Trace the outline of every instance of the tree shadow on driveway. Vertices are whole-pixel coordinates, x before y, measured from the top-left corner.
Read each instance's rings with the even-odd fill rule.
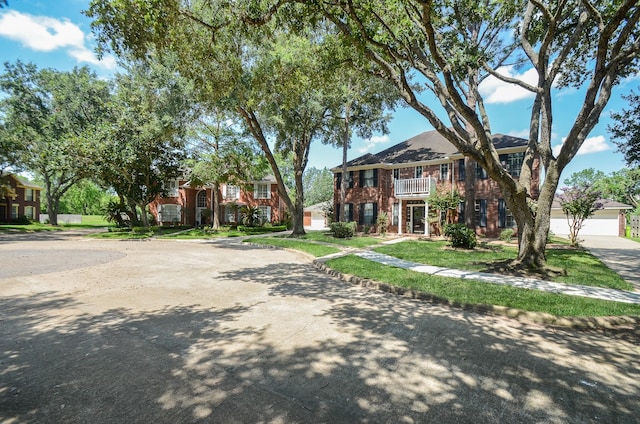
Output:
[[[332,279],[305,264],[284,263],[276,267],[268,266],[223,272],[217,277],[223,285],[239,281],[265,286],[268,296],[261,302],[216,308],[193,305],[169,306],[145,313],[119,308],[96,314],[83,313],[76,299],[51,293],[0,298],[0,421],[35,422],[345,422],[564,422],[633,422],[640,407],[639,346],[597,334],[553,330],[418,302],[356,287]],[[294,314],[299,318],[281,322]]]

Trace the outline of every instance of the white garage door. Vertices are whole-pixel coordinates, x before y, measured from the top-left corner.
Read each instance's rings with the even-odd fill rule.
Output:
[[[579,232],[579,235],[601,235],[618,236],[619,229],[618,226],[618,210],[602,210],[596,212],[593,216],[585,221]],[[565,235],[569,233],[569,229],[566,217],[559,211],[554,210],[551,214],[551,230],[554,234]]]

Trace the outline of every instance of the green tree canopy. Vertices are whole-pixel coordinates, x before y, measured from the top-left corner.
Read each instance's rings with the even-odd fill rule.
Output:
[[[428,120],[430,124],[469,158],[481,165],[498,185],[518,225],[519,251],[513,266],[540,269],[545,269],[545,249],[550,222],[551,205],[562,172],[576,154],[595,125],[608,102],[614,85],[637,70],[640,48],[637,41],[640,36],[640,5],[634,0],[625,0],[614,3],[574,0],[558,2],[537,1],[405,0],[356,0],[345,2],[328,2],[320,0],[279,0],[256,2],[246,0],[236,5],[245,22],[261,24],[270,19],[280,22],[290,15],[293,28],[303,20],[310,26],[322,17],[333,25],[370,65],[369,71],[383,76],[395,85],[406,102]],[[514,179],[503,166],[492,140],[492,122],[479,89],[479,83],[488,76],[531,93],[529,141],[521,174]],[[551,149],[554,92],[569,86],[582,88],[582,102],[575,112],[576,117],[557,156]],[[532,200],[531,183],[537,157],[545,168],[545,177],[537,201]],[[531,84],[509,76],[505,67],[513,65],[535,72],[536,77]],[[292,13],[292,5],[299,5],[298,13]],[[421,96],[418,90],[432,95]]]
[[[616,122],[608,127],[614,138],[614,142],[617,146],[619,151],[623,153],[627,165],[636,168],[640,168],[640,96],[633,91],[628,95],[623,97],[629,104],[630,108],[621,110],[623,112],[614,112],[610,115]]]
[[[5,63],[5,72],[0,78],[0,88],[8,95],[0,103],[4,120],[2,138],[12,146],[21,146],[19,161],[25,168],[35,173],[44,183],[50,222],[56,226],[60,199],[75,183],[88,175],[87,153],[91,148],[106,115],[109,92],[109,84],[99,79],[87,67],[75,68],[70,72],[61,72],[50,69],[39,70],[34,64],[27,64],[19,61],[14,64]]]
[[[137,218],[136,210],[140,210],[143,226],[149,226],[146,206],[166,190],[165,182],[181,175],[181,164],[185,157],[185,140],[187,128],[192,119],[191,94],[190,85],[159,62],[150,65],[140,62],[132,62],[126,65],[128,72],[116,75],[114,92],[109,112],[109,122],[102,127],[100,141],[94,150],[92,167],[96,179],[104,188],[112,188],[119,196],[124,206],[128,207],[133,223]]]

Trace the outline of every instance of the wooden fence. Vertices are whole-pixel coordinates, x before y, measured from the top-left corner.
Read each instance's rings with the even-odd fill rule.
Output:
[[[636,215],[635,216],[631,216],[631,237],[638,238],[640,237],[640,216]]]

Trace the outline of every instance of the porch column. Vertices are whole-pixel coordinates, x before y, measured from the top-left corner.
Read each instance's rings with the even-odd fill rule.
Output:
[[[403,210],[402,203],[402,199],[399,199],[399,203],[398,220],[398,234],[401,235],[402,233],[402,218]]]
[[[429,205],[426,199],[425,202],[425,218],[424,216],[425,222],[425,229],[424,231],[425,235],[429,236],[429,227],[430,225],[428,220],[429,214]]]

